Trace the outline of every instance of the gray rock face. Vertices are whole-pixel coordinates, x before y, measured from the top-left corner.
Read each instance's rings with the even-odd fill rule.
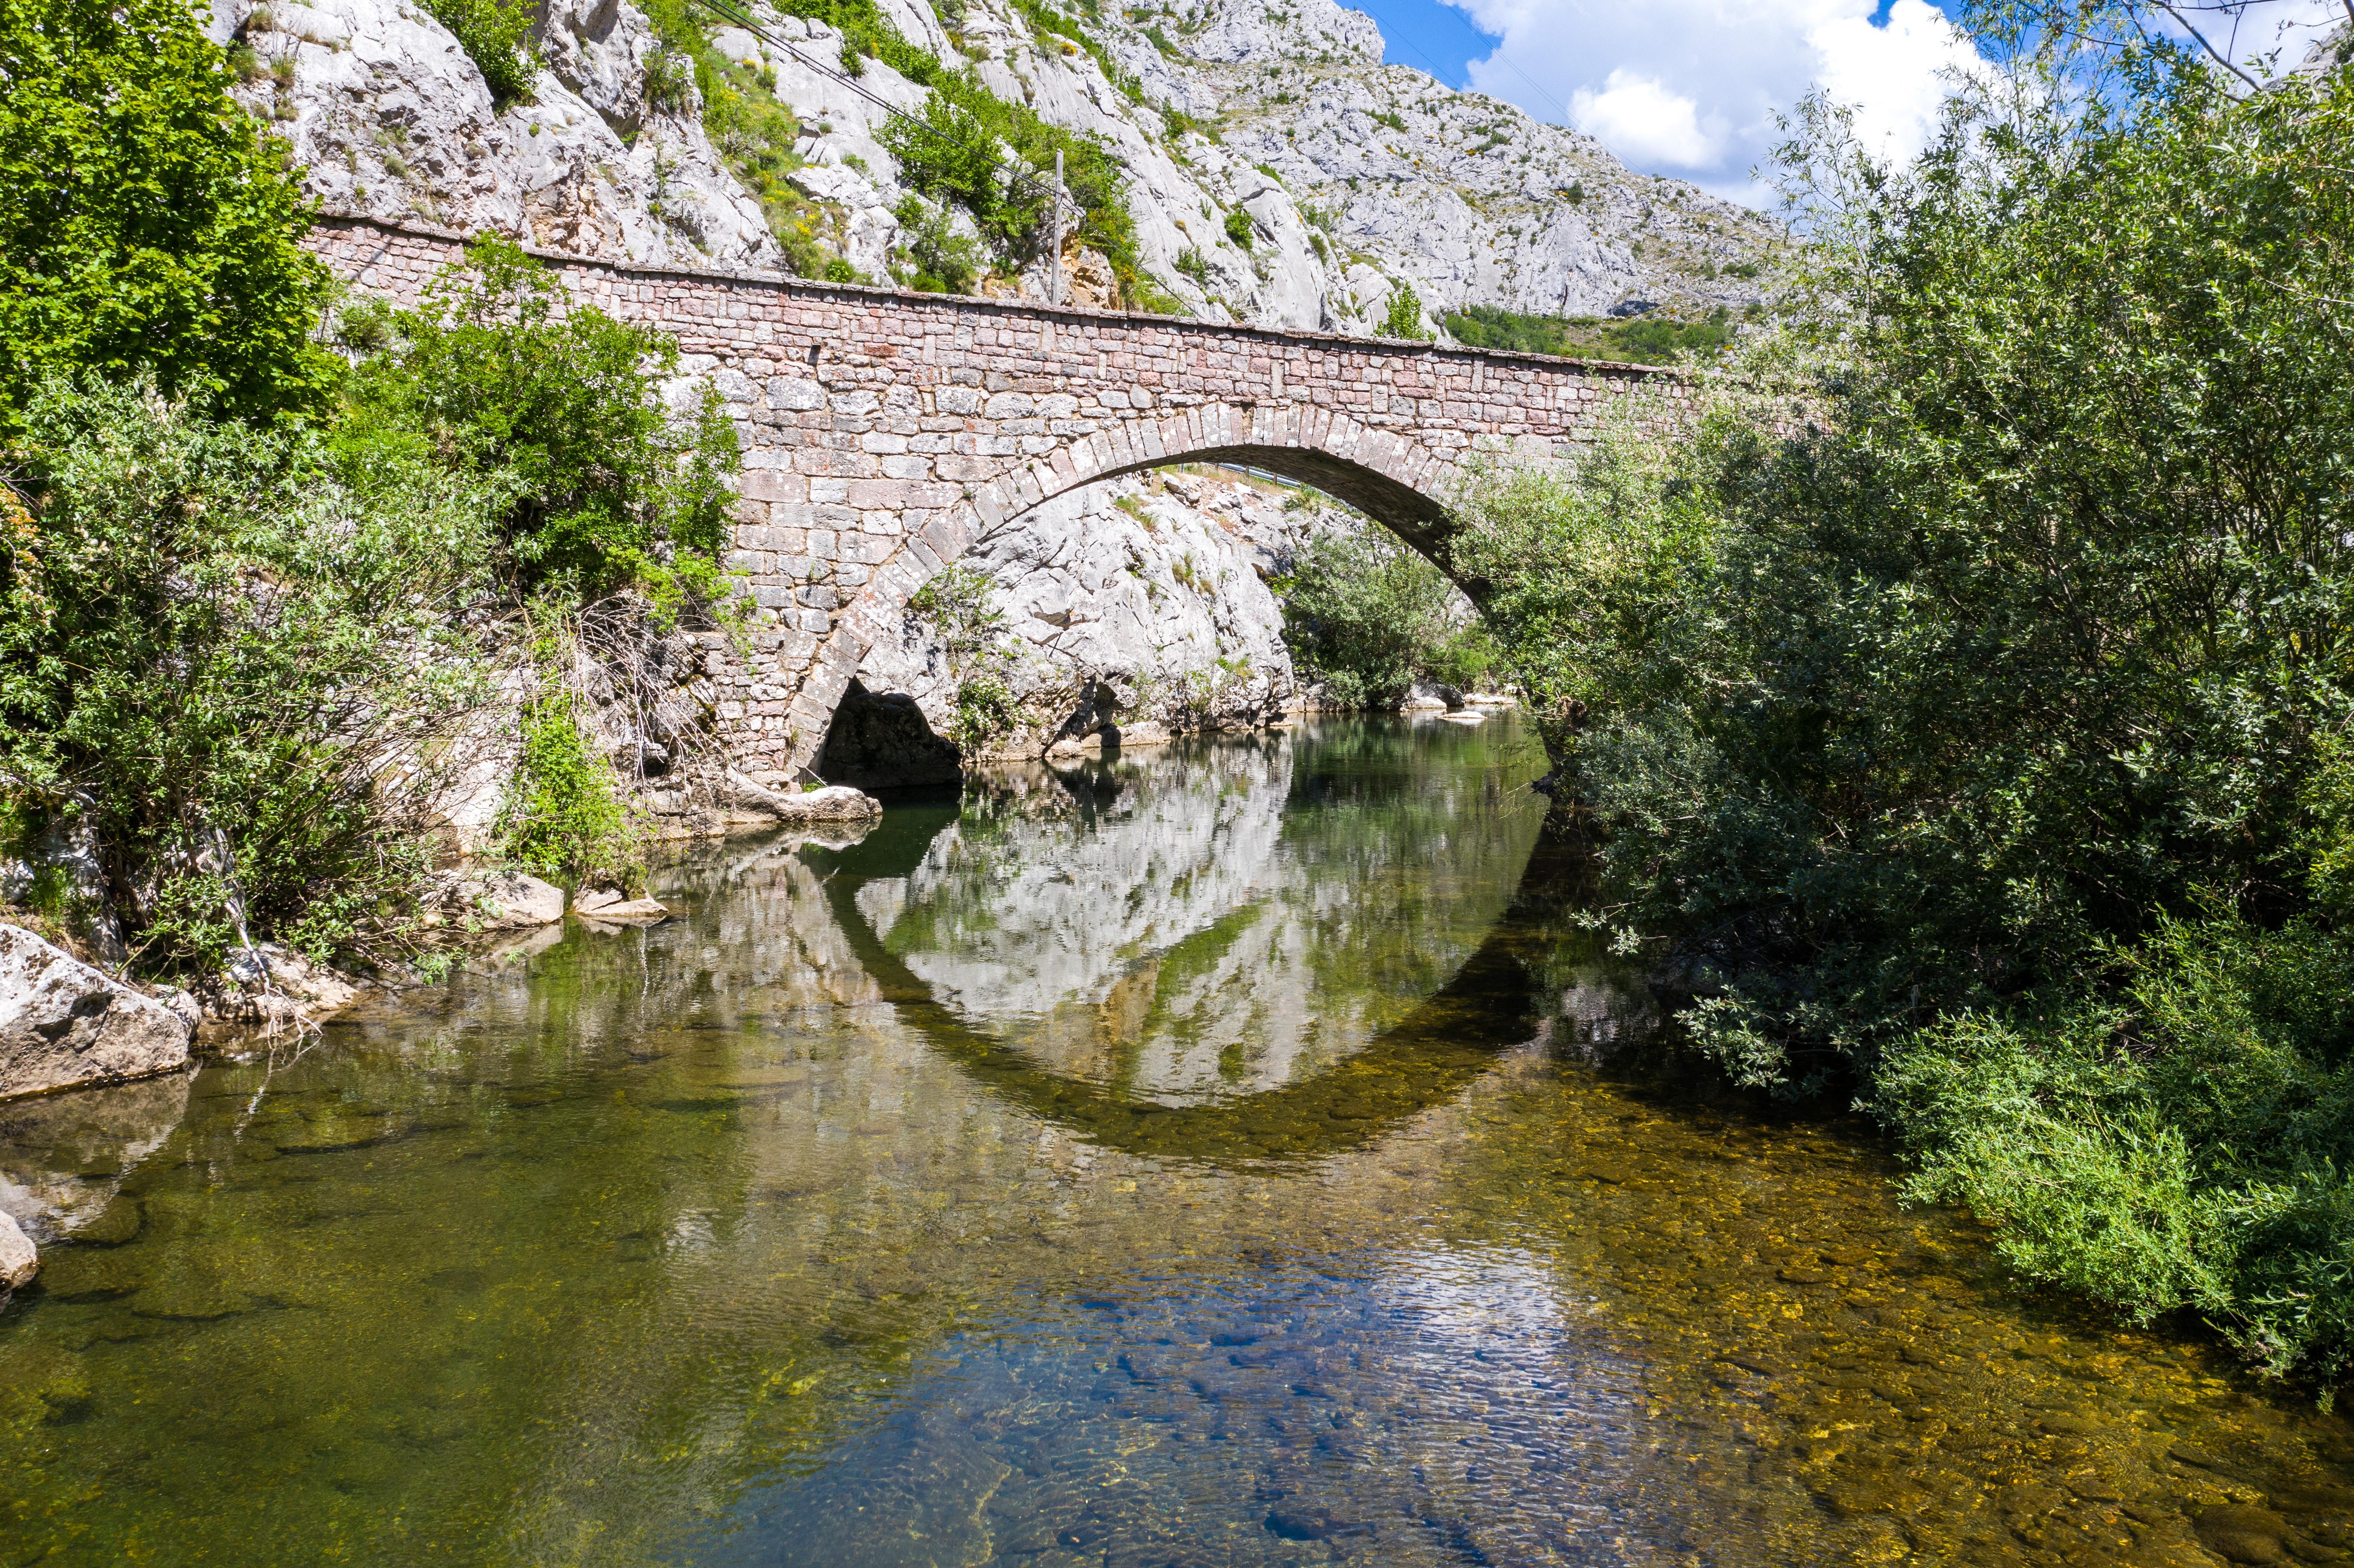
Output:
[[[1371,18],[1326,0],[1273,8],[1236,0],[1208,0],[1181,16],[1106,12],[1087,24],[1108,58],[1141,91],[1134,101],[1089,55],[1033,30],[1006,0],[965,0],[949,27],[925,0],[898,0],[887,9],[908,39],[1056,124],[1099,138],[1125,165],[1141,260],[1159,286],[1195,315],[1356,334],[1377,330],[1399,283],[1416,289],[1428,325],[1467,302],[1583,314],[1638,295],[1687,305],[1744,305],[1762,296],[1752,263],[1783,243],[1777,225],[1684,184],[1631,174],[1594,139],[1381,60],[1383,39]],[[215,1],[215,34],[252,48],[258,63],[239,98],[290,141],[312,193],[331,207],[504,234],[591,256],[776,269],[783,258],[761,209],[705,129],[695,88],[650,94],[647,66],[662,47],[650,22],[627,0],[549,0],[536,37],[543,64],[531,103],[500,106],[454,37],[421,10],[396,0]],[[763,34],[721,26],[711,37],[721,57],[758,72],[802,123],[786,175],[824,215],[821,241],[868,277],[887,281],[902,235],[895,210],[909,190],[877,135],[894,110],[920,110],[928,91],[876,60],[863,61],[855,90],[842,79],[842,34],[748,0]],[[1098,258],[1068,253],[1082,303],[1109,285]],[[1048,286],[1044,265],[984,290],[1041,298]]]
[[[970,551],[961,565],[986,577],[1016,711],[1014,725],[981,749],[984,757],[1034,757],[1104,744],[1114,736],[1131,746],[1174,732],[1256,727],[1283,715],[1299,699],[1279,606],[1262,577],[1277,568],[1282,539],[1307,527],[1309,514],[1286,512],[1284,499],[1228,476],[1168,473],[1118,480],[1079,491],[1026,513]],[[936,733],[953,727],[959,685],[970,674],[947,658],[938,626],[911,612],[897,640],[870,648],[860,676],[867,688],[911,695]]]
[[[522,872],[502,871],[467,879],[460,887],[460,897],[487,929],[511,929],[534,927],[562,920],[566,899],[564,890]]]
[[[183,1066],[189,1061],[190,1028],[168,1006],[129,988],[22,927],[0,924],[0,1098],[161,1074]]]
[[[658,43],[643,14],[620,0],[550,0],[538,39],[543,62],[531,103],[497,107],[480,71],[451,35],[421,8],[394,0],[318,0],[306,4],[215,0],[214,29],[277,69],[240,87],[236,96],[290,142],[310,193],[330,207],[473,231],[487,230],[577,253],[643,261],[776,268],[781,256],[757,202],[725,170],[701,123],[699,100],[665,111],[647,99],[645,63]]]
[[[30,1282],[38,1271],[39,1263],[36,1248],[16,1220],[5,1212],[0,1212],[0,1298]]]

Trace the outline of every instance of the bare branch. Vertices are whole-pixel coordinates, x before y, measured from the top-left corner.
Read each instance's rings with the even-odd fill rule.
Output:
[[[2261,90],[2261,85],[2252,75],[2219,50],[2184,16],[2182,9],[2169,0],[2158,0],[2158,8],[2164,11],[2196,41],[2210,57],[2244,82],[2251,90]],[[2233,11],[2235,21],[2239,12]],[[2354,5],[2354,0],[2349,0],[2349,5]]]

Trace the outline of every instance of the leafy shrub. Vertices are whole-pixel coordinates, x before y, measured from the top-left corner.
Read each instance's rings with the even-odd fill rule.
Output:
[[[538,687],[519,712],[521,749],[497,824],[497,839],[509,860],[564,885],[575,886],[598,874],[634,883],[642,874],[642,834],[631,819],[614,766],[594,749],[584,724],[579,695],[560,667],[572,652],[567,629],[560,620],[544,630],[534,650],[542,673]]]
[[[1005,617],[991,604],[991,584],[984,573],[953,564],[937,574],[911,597],[907,611],[938,641],[951,674],[959,681],[949,736],[969,757],[1009,731],[1016,717],[1014,699],[1008,677],[1014,659],[1000,633]]]
[[[425,0],[426,9],[451,33],[482,75],[497,106],[531,101],[539,62],[528,41],[534,17],[531,6],[517,0]]]
[[[695,74],[693,63],[685,54],[665,45],[650,51],[644,62],[644,94],[648,104],[660,112],[681,114],[695,102]]]
[[[338,449],[358,456],[381,450],[413,452],[492,481],[507,499],[496,524],[494,567],[518,598],[550,591],[582,601],[631,587],[670,604],[688,596],[715,602],[726,588],[716,562],[726,538],[737,450],[735,430],[710,392],[690,417],[674,416],[663,400],[660,382],[678,366],[674,339],[567,300],[557,279],[511,242],[487,238],[471,246],[465,266],[443,273],[414,310],[362,306],[346,313],[344,329],[392,344],[360,359],[351,375]]]
[[[53,0],[0,8],[0,437],[18,430],[26,404],[50,372],[88,368],[122,382],[144,370],[166,396],[211,410],[255,418],[315,410],[325,402],[337,365],[309,341],[330,281],[324,267],[298,243],[310,217],[278,145],[264,142],[227,94],[232,73],[186,7],[171,0]]]
[[[1969,1202],[2018,1267],[2145,1317],[2189,1307],[2238,1338],[2270,1368],[2336,1377],[2354,1348],[2354,1122],[2347,1116],[2354,954],[2341,883],[2354,813],[2341,737],[2354,711],[2354,526],[2348,331],[2354,255],[2306,238],[2354,228],[2354,82],[2342,73],[2241,98],[2162,49],[2093,73],[2094,98],[2021,89],[1958,106],[1945,137],[1908,171],[1871,168],[1829,109],[1813,103],[1789,155],[1819,241],[1791,307],[1798,335],[1750,362],[1755,383],[1718,385],[1701,430],[1672,444],[1626,435],[1573,477],[1492,482],[1455,558],[1491,585],[1490,616],[1582,807],[1606,828],[1600,895],[1621,949],[1674,959],[1690,1040],[1739,1079],[1791,1095],[1861,1095],[1921,1161],[1914,1193]],[[1806,387],[1800,416],[1773,388]]]
[[[1637,363],[1668,363],[1688,354],[1705,359],[1719,354],[1734,336],[1725,310],[1720,307],[1697,323],[1652,316],[1624,321],[1603,318],[1569,318],[1521,313],[1490,305],[1470,304],[1450,313],[1443,319],[1449,333],[1467,345],[1569,356],[1582,356]]]
[[[936,202],[955,202],[970,216],[1002,270],[1013,271],[1044,254],[1045,220],[1052,202],[1051,173],[1057,150],[1064,154],[1066,190],[1076,211],[1078,242],[1104,253],[1125,296],[1136,299],[1143,288],[1143,276],[1133,219],[1126,204],[1127,176],[1106,142],[1050,124],[1026,105],[998,99],[972,74],[935,70],[929,79],[932,90],[920,116],[895,116],[876,138],[897,158],[905,183]]]
[[[1255,226],[1249,213],[1239,209],[1227,212],[1224,221],[1224,231],[1230,241],[1245,251],[1252,250],[1255,238]]]
[[[1488,667],[1484,631],[1466,620],[1467,609],[1454,585],[1426,558],[1381,532],[1369,528],[1362,532],[1327,529],[1310,535],[1278,584],[1284,607],[1286,641],[1304,670],[1323,682],[1339,702],[1349,707],[1390,708],[1400,705],[1416,681],[1476,682]]]
[[[2343,1371],[2354,1336],[2354,1200],[2341,1160],[2354,1143],[2354,1046],[2343,999],[2354,991],[2354,943],[2306,920],[2268,931],[2220,906],[2190,920],[2163,917],[2144,943],[2115,951],[2115,987],[2055,1007],[1954,1014],[1893,1045],[1877,1077],[1877,1105],[1919,1155],[1913,1196],[1964,1202],[1997,1226],[1999,1253],[2020,1271],[2114,1305],[2137,1322],[2187,1308],[2218,1324],[2276,1373],[2299,1364],[2327,1380]]]
[[[903,250],[911,264],[901,279],[910,288],[923,291],[969,295],[973,293],[982,257],[978,240],[954,231],[948,211],[944,207],[929,207],[911,193],[894,209],[905,239]]]
[[[1378,335],[1394,339],[1416,341],[1427,340],[1431,334],[1422,326],[1422,307],[1417,293],[1409,281],[1401,279],[1394,281],[1384,322]]]
[[[244,922],[323,958],[392,960],[425,940],[414,916],[427,759],[481,696],[472,644],[450,617],[479,589],[484,556],[484,488],[389,450],[334,469],[315,440],[207,420],[138,386],[78,390],[55,381],[30,400],[8,502],[13,548],[0,558],[0,792],[20,813],[79,817],[96,836],[114,905],[141,969],[201,975],[217,970]]]

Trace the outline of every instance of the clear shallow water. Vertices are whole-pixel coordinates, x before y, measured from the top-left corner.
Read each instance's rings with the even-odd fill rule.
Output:
[[[1642,1031],[1642,1007],[1559,932],[1560,852],[1539,842],[1533,752],[1510,726],[1351,725],[997,778],[961,806],[901,807],[855,846],[729,845],[673,867],[660,889],[684,918],[623,937],[549,933],[306,1046],[176,1079],[0,1109],[0,1199],[49,1237],[44,1282],[0,1313],[0,1563],[1796,1563],[1882,1562],[2205,1563],[2336,1559],[2354,1496],[2354,1432],[2191,1345],[2126,1332],[2008,1292],[1960,1222],[1896,1209],[1861,1128],[1768,1118],[1599,1063]]]

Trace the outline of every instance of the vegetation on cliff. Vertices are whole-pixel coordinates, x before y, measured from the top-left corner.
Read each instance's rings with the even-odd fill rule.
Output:
[[[1028,104],[999,97],[970,69],[957,71],[910,41],[874,0],[783,0],[777,9],[841,30],[843,64],[854,76],[873,58],[930,91],[918,111],[895,114],[877,133],[911,193],[896,214],[905,231],[900,281],[926,291],[970,292],[983,270],[1017,273],[1044,254],[1056,154],[1064,156],[1067,217],[1076,220],[1076,241],[1103,252],[1127,302],[1161,309],[1171,304],[1145,270],[1126,196],[1127,175],[1103,139],[1051,123]],[[690,63],[707,127],[735,170],[759,196],[788,256],[803,274],[854,281],[856,270],[819,245],[822,215],[814,204],[781,181],[801,122],[776,101],[774,79],[719,55],[702,14],[684,0],[652,0],[646,10],[674,59]],[[956,230],[951,214],[960,214],[973,232]],[[1034,8],[1067,30],[1076,26]]]
[[[1319,682],[1333,700],[1347,708],[1395,709],[1418,682],[1474,688],[1485,679],[1494,652],[1486,630],[1469,611],[1457,588],[1430,561],[1374,526],[1351,530],[1331,529],[1315,533],[1294,556],[1288,573],[1275,584],[1284,607],[1285,639],[1303,675]]]
[[[1786,160],[1818,239],[1789,334],[1719,390],[1701,434],[1673,446],[1623,440],[1571,480],[1500,476],[1480,499],[1464,564],[1497,585],[1493,624],[1582,804],[1604,829],[1602,924],[1689,991],[1688,1036],[1739,1081],[1794,1096],[1852,1096],[1887,1120],[1917,1161],[1914,1192],[1970,1204],[2016,1266],[2145,1318],[2182,1308],[2204,1314],[2268,1366],[2334,1380],[2354,1352],[2354,760],[2351,757],[2354,438],[2354,82],[2343,69],[2255,92],[2171,50],[2132,48],[2080,75],[2058,39],[1992,31],[2013,69],[1955,103],[1944,136],[1909,170],[1874,166],[1822,104],[1809,105]]]
[[[1682,358],[1714,358],[1733,339],[1734,328],[1722,306],[1700,320],[1687,321],[1648,315],[1624,319],[1551,316],[1511,312],[1498,306],[1469,304],[1445,316],[1444,323],[1454,337],[1470,346],[1630,363],[1669,363]]]

